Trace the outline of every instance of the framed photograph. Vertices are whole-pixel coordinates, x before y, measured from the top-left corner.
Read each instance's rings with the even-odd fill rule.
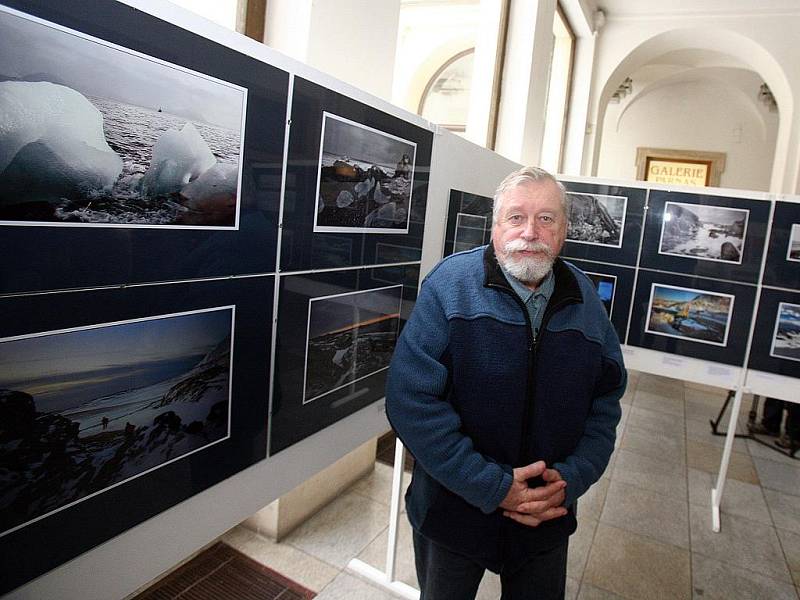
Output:
[[[399,330],[403,285],[324,296],[310,299],[308,305],[308,323],[306,340],[305,369],[303,404],[307,403],[387,368],[395,347]]]
[[[385,233],[407,233],[411,207],[416,149],[415,143],[324,111],[317,188],[317,209],[314,232],[372,232],[377,229]]]
[[[621,249],[624,230],[627,201],[627,197],[598,194],[593,194],[578,192],[567,192],[567,212],[568,222],[566,239],[572,242],[606,246]]]
[[[800,378],[800,291],[775,289],[762,287],[758,313],[755,317],[752,346],[748,365],[750,369],[791,377]]]
[[[567,191],[568,232],[562,250],[562,256],[573,259],[602,262],[619,265],[636,266],[648,192],[642,188],[614,186],[577,181],[561,180]]]
[[[634,287],[635,273],[635,268],[631,267],[571,259],[566,260],[580,269],[592,280],[599,297],[604,306],[615,329],[621,343],[625,343],[627,333],[629,316]]]
[[[274,388],[270,428],[269,453],[275,454],[384,397],[389,364],[398,337],[414,305],[419,277],[419,264],[412,264],[283,275],[280,280]]]
[[[100,0],[93,11],[79,0],[52,3],[9,0],[0,7],[0,111],[4,116],[4,140],[0,142],[0,258],[0,294],[275,272],[277,251],[277,218],[280,201],[289,78],[288,73],[121,3]]]
[[[731,318],[735,299],[733,295],[716,293],[703,290],[662,285],[653,283],[651,287],[646,331],[650,333],[721,346],[726,346]]]
[[[457,190],[451,188],[446,226],[443,256],[447,256],[456,252],[469,250],[489,243],[493,224],[492,211],[492,198]]]
[[[639,268],[633,299],[630,324],[626,342],[628,345],[735,366],[743,366],[752,322],[757,289],[756,285],[701,278]]]
[[[353,267],[377,264],[377,244],[396,244],[416,249],[416,260],[420,260],[426,208],[433,135],[430,130],[299,77],[294,77],[287,160],[281,259],[281,271],[286,272],[316,269]],[[351,240],[353,252],[347,264],[342,264],[339,256],[325,256],[325,238]]]
[[[0,451],[5,463],[0,525],[0,537],[78,502],[229,438],[235,305],[194,311],[31,334],[0,339],[0,384],[6,407],[16,406],[18,418],[6,424]],[[66,461],[49,461],[45,458],[53,452],[67,452]]]
[[[778,306],[770,356],[789,360],[800,361],[800,304],[794,304],[781,302]]]
[[[0,52],[4,73],[41,74],[33,78],[11,79],[0,82],[0,108],[6,125],[0,158],[0,223],[16,225],[53,225],[73,227],[239,228],[241,173],[247,99],[247,88],[51,23],[0,8]]]
[[[800,262],[800,223],[792,223],[787,252],[786,260],[796,262]]]
[[[272,304],[275,276],[264,276],[0,297],[0,411],[3,425],[0,434],[0,560],[4,567],[0,586],[4,593],[183,501],[266,457]]]
[[[664,191],[654,189],[649,191],[647,215],[639,264],[642,268],[666,271],[705,278],[753,284],[759,281],[771,213],[771,202],[757,197],[721,196],[708,194]],[[786,245],[782,249],[785,258]]]
[[[720,261],[741,265],[747,231],[749,211],[744,209],[666,201],[664,207],[659,253],[683,256],[690,256],[699,260]]]

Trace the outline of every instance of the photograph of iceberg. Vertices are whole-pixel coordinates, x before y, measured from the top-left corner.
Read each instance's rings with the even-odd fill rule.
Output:
[[[303,404],[388,368],[395,347],[399,331],[402,284],[374,289],[315,298],[309,301]]]
[[[621,248],[625,222],[627,198],[622,196],[616,196],[575,192],[566,192],[568,225],[566,240],[574,242],[592,244]]]
[[[0,7],[0,224],[217,229],[238,227],[246,89],[55,25],[51,25]]]
[[[788,251],[787,252],[787,260],[800,262],[800,224],[792,224],[791,228]]]
[[[327,112],[323,112],[322,132],[316,196],[318,201],[313,232],[341,232],[408,233],[415,161],[416,143],[389,134]]]
[[[234,306],[223,307],[0,339],[0,536],[31,522],[229,437]]]
[[[466,251],[483,245],[487,229],[487,217],[480,215],[473,215],[459,212],[456,219],[456,223],[454,245],[454,252]]]
[[[800,361],[800,305],[796,304],[781,302],[778,308],[775,327],[770,355],[779,358]]]
[[[735,296],[707,291],[656,284],[652,284],[648,313],[646,331],[650,333],[721,346],[726,346]]]
[[[682,203],[666,201],[664,209],[662,227],[659,249],[660,254],[687,256],[703,260],[716,261],[741,264],[749,214],[749,210],[724,207]]]
[[[612,314],[614,295],[616,287],[617,278],[616,276],[585,271],[584,273],[594,282],[596,290],[603,304],[610,319]]]

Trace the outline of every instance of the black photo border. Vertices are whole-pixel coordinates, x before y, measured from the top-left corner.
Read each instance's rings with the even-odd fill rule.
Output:
[[[309,302],[314,298],[402,285],[399,335],[415,303],[420,269],[419,264],[359,268],[312,273],[281,275],[279,283],[279,297],[273,397],[270,421],[270,455],[273,455],[384,397],[384,391],[388,370],[384,369],[320,396],[309,402],[304,401],[306,340]]]
[[[616,277],[616,282],[612,307],[611,321],[617,333],[620,343],[625,343],[627,333],[630,310],[633,294],[636,275],[634,268],[625,266],[571,259],[566,260],[585,272],[597,273]]]
[[[238,229],[168,229],[125,227],[81,227],[4,225],[0,229],[0,293],[27,292],[246,274],[276,272],[277,230],[289,81],[289,73],[122,3],[111,0],[98,0],[88,3],[77,0],[2,0],[5,6],[51,23],[247,89],[247,97],[239,206]]]
[[[790,377],[800,378],[800,361],[776,357],[771,355],[772,345],[775,332],[778,307],[782,303],[787,303],[800,305],[800,291],[790,291],[763,287],[761,292],[752,345],[747,368]]]
[[[483,243],[487,245],[490,241],[493,225],[493,198],[459,190],[451,189],[449,197],[445,234],[443,257],[455,253],[455,238],[457,227],[458,215],[463,214],[484,217],[486,221]]]
[[[235,306],[232,389],[228,438],[111,487],[0,537],[0,562],[3,566],[0,582],[0,593],[5,593],[227,478],[266,457],[271,326],[275,275],[261,277],[241,278],[39,294],[0,298],[0,311],[5,316],[0,325],[0,337],[7,337],[224,306]]]
[[[648,201],[647,217],[639,266],[643,268],[662,270],[735,282],[758,283],[771,206],[770,201],[739,197],[721,196],[696,193],[651,190]],[[744,250],[740,264],[659,253],[664,211],[666,202],[715,206],[749,211],[746,234],[743,242]]]
[[[433,133],[429,130],[300,77],[295,77],[292,92],[291,121],[288,148],[282,229],[281,265],[280,270],[284,272],[331,268],[343,268],[377,264],[376,255],[376,244],[398,244],[418,250],[415,260],[420,260],[424,227],[433,140]],[[323,118],[325,112],[416,144],[413,185],[407,234],[375,231],[366,232],[314,232],[318,204],[316,196],[320,156]],[[340,244],[342,239],[350,240],[353,251],[349,257],[326,252],[330,245]]]
[[[762,283],[768,286],[792,289],[800,289],[800,261],[788,260],[789,248],[793,225],[800,225],[800,203],[783,201],[776,201],[765,268]]]
[[[669,273],[640,269],[635,289],[627,344],[667,353],[736,366],[743,366],[756,295],[756,286]],[[651,287],[653,283],[661,285],[701,290],[734,296],[733,309],[729,324],[729,328],[726,346],[721,346],[650,333],[646,331],[651,291]]]

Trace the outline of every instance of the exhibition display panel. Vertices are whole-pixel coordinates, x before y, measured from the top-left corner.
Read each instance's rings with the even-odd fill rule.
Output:
[[[491,232],[493,223],[492,208],[493,202],[492,198],[457,190],[451,188],[450,193],[444,241],[443,257],[454,253],[471,249],[489,243],[491,239]]]

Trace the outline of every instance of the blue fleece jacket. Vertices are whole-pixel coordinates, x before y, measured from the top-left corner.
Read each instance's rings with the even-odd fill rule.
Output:
[[[409,519],[416,531],[449,549],[472,557],[495,572],[541,550],[558,545],[576,529],[575,502],[603,473],[613,450],[626,374],[618,339],[591,281],[578,269],[559,259],[554,264],[555,288],[546,308],[539,337],[534,341],[526,308],[505,279],[491,245],[445,258],[424,280],[414,310],[398,341],[387,381],[386,410],[391,424],[417,461],[406,499]],[[503,517],[499,505],[511,487],[513,469],[540,460],[559,471],[566,483],[567,515],[532,528]],[[529,486],[542,485],[541,480],[530,480]]]

